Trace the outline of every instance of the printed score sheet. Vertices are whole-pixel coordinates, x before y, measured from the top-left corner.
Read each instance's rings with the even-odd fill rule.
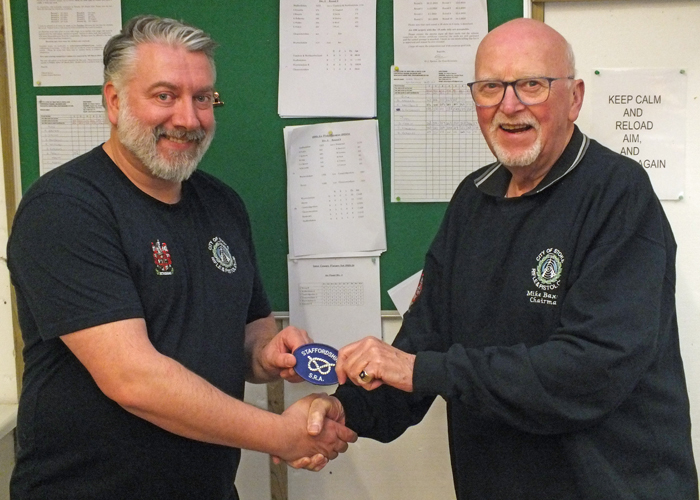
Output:
[[[376,116],[376,0],[333,1],[311,0],[280,0],[280,25],[278,113],[282,117],[344,117],[371,118]]]
[[[428,202],[449,201],[456,188],[466,175],[495,160],[480,131],[475,108],[469,89],[467,75],[472,72],[463,67],[412,67],[404,65],[391,67],[391,149],[392,175],[391,198],[393,202]]]
[[[291,258],[372,255],[377,255],[386,250],[386,243],[378,131],[377,120],[359,120],[333,123],[286,127],[284,132],[287,166],[289,252]]]
[[[487,0],[394,0],[394,65],[431,65],[460,64],[473,67],[477,46],[488,31],[487,12]]]
[[[339,348],[369,335],[373,335],[381,338],[381,317],[379,257],[346,257],[340,258],[306,259],[288,260],[290,324],[306,330],[315,342],[319,342]]]
[[[35,86],[79,86],[103,84],[103,48],[109,38],[121,30],[121,4],[118,0],[28,0],[29,25],[33,80]]]
[[[37,96],[37,110],[40,176],[103,143],[109,138],[111,127],[103,107],[101,95],[65,95],[61,96]]]

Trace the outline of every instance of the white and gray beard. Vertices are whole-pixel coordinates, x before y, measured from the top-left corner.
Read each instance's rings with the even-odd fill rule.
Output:
[[[539,135],[539,123],[533,119],[526,119],[517,123],[522,124],[526,124],[530,125],[538,132],[538,136],[534,144],[527,150],[521,153],[513,153],[507,150],[499,144],[495,137],[496,132],[500,125],[509,122],[496,116],[493,121],[490,127],[490,134],[494,139],[491,145],[494,151],[495,156],[503,165],[511,167],[524,167],[530,165],[535,162],[541,153],[543,147],[541,139]]]
[[[131,111],[128,105],[126,96],[122,96],[118,117],[117,130],[120,142],[133,154],[139,159],[152,175],[163,180],[175,182],[181,182],[188,179],[194,172],[211,143],[214,135],[214,128],[208,133],[201,129],[190,131],[173,130],[168,132],[161,124],[153,129],[141,124]],[[181,139],[193,140],[197,142],[196,147],[188,151],[176,152],[171,152],[166,155],[159,153],[157,146],[158,138],[168,136]]]

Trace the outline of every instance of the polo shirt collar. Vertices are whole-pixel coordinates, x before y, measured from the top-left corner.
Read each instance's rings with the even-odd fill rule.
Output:
[[[541,182],[533,189],[521,196],[529,196],[539,193],[554,184],[574,169],[582,160],[590,143],[590,139],[575,126],[572,137],[562,154]],[[492,196],[503,197],[506,192],[512,176],[508,169],[503,166],[501,162],[496,162],[488,167],[484,173],[474,179],[475,186],[484,193]]]

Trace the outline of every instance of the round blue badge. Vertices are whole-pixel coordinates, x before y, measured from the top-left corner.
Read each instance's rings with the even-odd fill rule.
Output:
[[[297,362],[293,369],[303,378],[313,384],[320,385],[332,385],[338,383],[335,367],[338,357],[338,351],[334,348],[324,344],[316,343],[312,343],[301,346],[293,352]]]

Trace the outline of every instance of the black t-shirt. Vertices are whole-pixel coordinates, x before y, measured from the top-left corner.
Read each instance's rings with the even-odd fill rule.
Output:
[[[229,395],[242,399],[245,379],[244,340],[245,324],[271,314],[257,268],[248,216],[241,198],[231,189],[205,173],[197,172],[183,184],[182,199],[175,205],[161,203],[136,188],[99,147],[40,178],[24,196],[16,215],[8,247],[8,263],[17,294],[18,313],[23,336],[25,368],[18,420],[18,453],[11,491],[18,498],[65,499],[95,498],[156,499],[191,498],[224,499],[235,496],[233,482],[241,450],[198,442],[175,435],[129,413],[103,395],[87,371],[58,337],[89,327],[130,318],[145,318],[151,342],[159,352],[173,358]]]

